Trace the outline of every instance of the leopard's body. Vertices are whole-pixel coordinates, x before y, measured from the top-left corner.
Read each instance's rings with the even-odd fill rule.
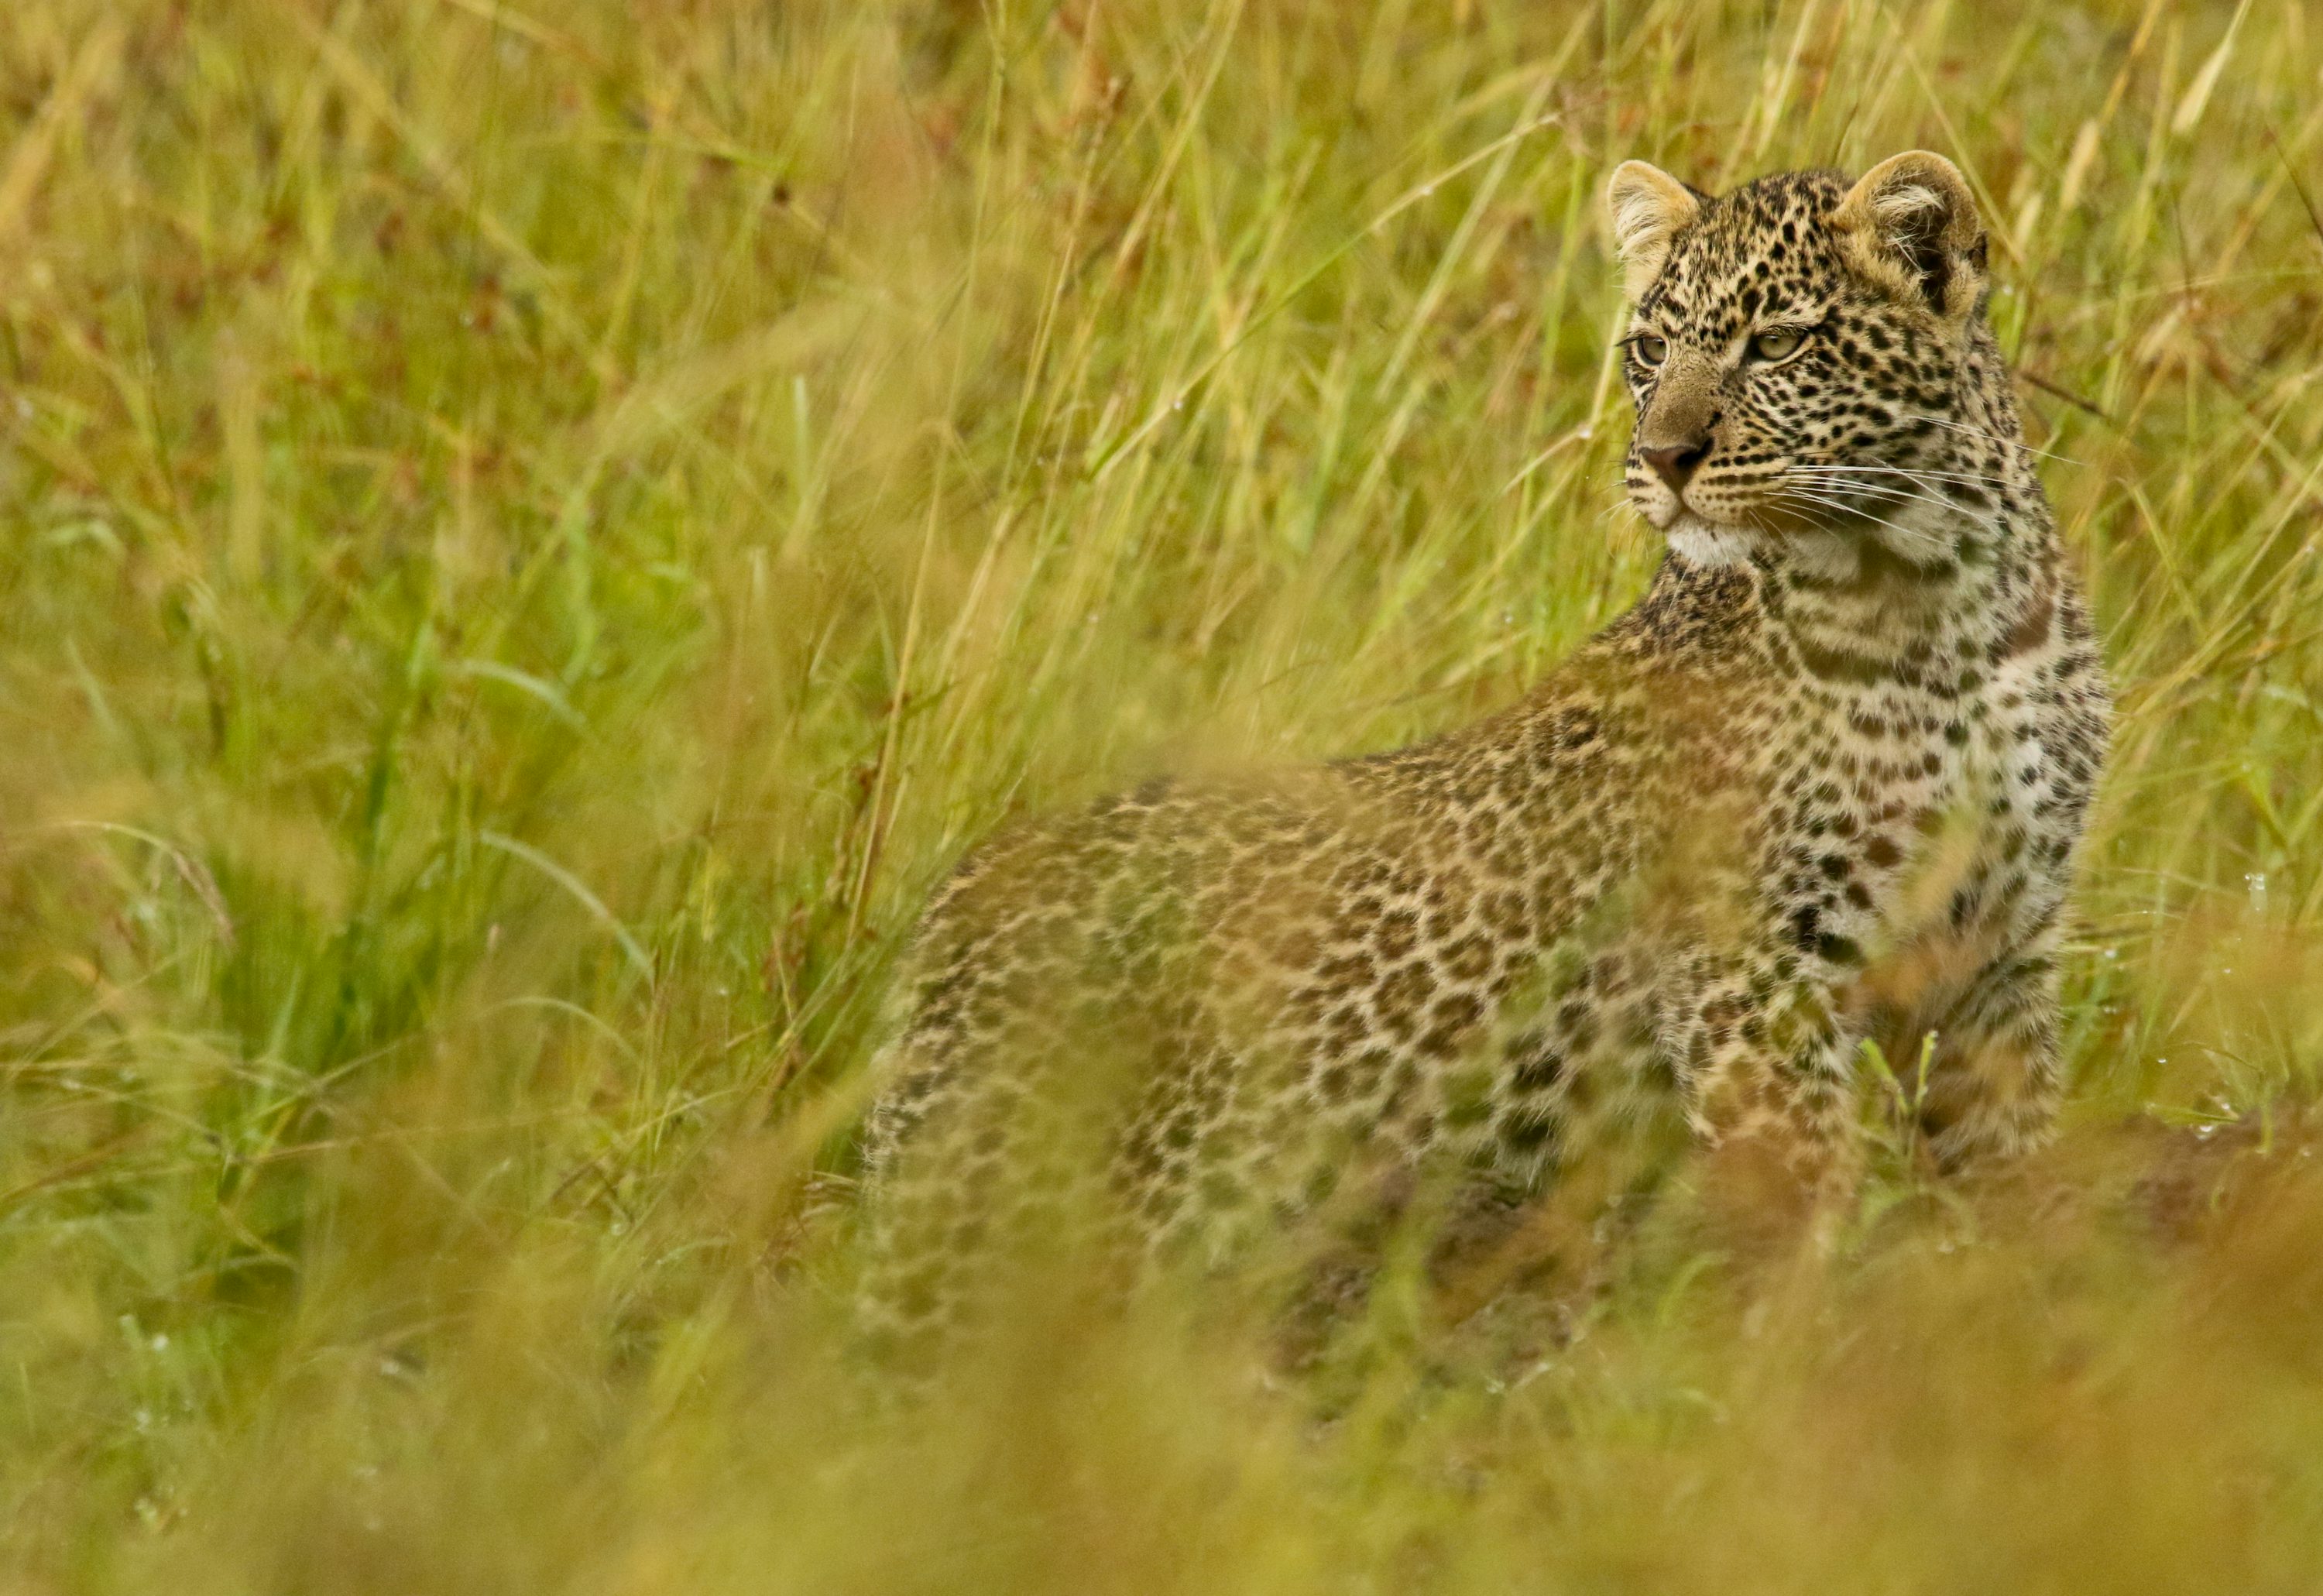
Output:
[[[1002,837],[969,858],[929,908],[903,979],[887,1084],[869,1122],[877,1311],[893,1329],[941,1322],[1001,1225],[1032,1234],[1077,1186],[1056,1148],[1079,1142],[1125,1224],[1146,1243],[1217,1249],[1309,1207],[1349,1169],[1444,1158],[1538,1185],[1593,1137],[1654,1125],[1705,1142],[1764,1141],[1809,1185],[1843,1179],[1854,1163],[1866,1041],[1929,1071],[1921,1119],[1945,1162],[2023,1149],[2045,1133],[2060,1095],[2055,955],[2072,858],[2106,743],[2106,688],[2076,579],[2061,548],[1984,307],[1983,240],[1964,181],[1935,156],[1893,160],[1854,186],[1834,172],[1783,174],[1713,200],[1631,162],[1611,197],[1636,311],[1626,365],[1639,417],[1627,482],[1670,550],[1642,601],[1511,710],[1412,748],[1260,778],[1150,785]]]

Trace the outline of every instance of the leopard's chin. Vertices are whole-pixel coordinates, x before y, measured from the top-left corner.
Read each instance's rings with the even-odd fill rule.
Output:
[[[1706,568],[1722,568],[1745,563],[1760,535],[1745,527],[1713,521],[1690,509],[1682,509],[1661,527],[1672,554],[1692,564]]]

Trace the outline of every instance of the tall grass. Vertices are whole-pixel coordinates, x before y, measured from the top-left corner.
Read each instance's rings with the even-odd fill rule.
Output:
[[[2323,23],[2302,2],[1455,0],[860,0],[518,6],[491,0],[14,0],[0,39],[0,1572],[23,1590],[2312,1590],[2323,1562],[2323,1179],[2314,1171],[2323,959]],[[1620,312],[1595,198],[1612,162],[1642,154],[1704,186],[1918,146],[1960,161],[1992,226],[2000,326],[2123,692],[2124,727],[2088,860],[2069,994],[2077,1094],[2059,1149],[2006,1179],[1933,1188],[1898,1165],[1839,1257],[1808,1260],[1685,1221],[1639,1236],[1549,1353],[1520,1369],[1395,1346],[1327,1408],[1161,1308],[1116,1328],[1045,1319],[984,1386],[884,1425],[860,1418],[833,1348],[851,1121],[888,961],[930,880],[993,825],[1159,769],[1388,747],[1504,702],[1635,594],[1658,551],[1617,491],[1625,415],[1606,350]]]

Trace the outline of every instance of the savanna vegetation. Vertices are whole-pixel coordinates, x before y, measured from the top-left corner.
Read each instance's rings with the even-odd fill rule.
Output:
[[[2323,19],[2302,0],[13,0],[0,30],[0,1581],[25,1591],[2302,1591],[2323,1581]],[[1613,162],[1643,155],[1705,187],[1919,146],[1959,161],[1989,221],[2001,329],[2067,536],[2088,573],[2124,705],[2068,979],[2075,1097],[2056,1148],[2011,1174],[1938,1184],[1899,1134],[1838,1248],[1803,1253],[1694,1222],[1684,1183],[1520,1368],[1433,1347],[1425,1293],[1383,1291],[1327,1395],[1182,1314],[1029,1314],[1007,1357],[904,1413],[866,1413],[835,1330],[847,1277],[850,1142],[887,968],[928,885],[995,824],[1165,768],[1386,748],[1502,702],[1638,592],[1659,550],[1618,492],[1626,412],[1608,349],[1621,314],[1597,196]]]

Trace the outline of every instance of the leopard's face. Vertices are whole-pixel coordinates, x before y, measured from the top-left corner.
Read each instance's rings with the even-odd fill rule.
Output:
[[[1883,197],[1834,172],[1809,171],[1769,177],[1717,199],[1675,188],[1614,197],[1637,305],[1621,356],[1638,415],[1624,475],[1633,503],[1657,527],[1668,528],[1686,515],[1712,527],[1776,535],[1845,521],[1909,521],[1927,500],[1978,494],[1958,458],[1970,436],[1960,404],[1980,320],[1983,241],[1960,184],[1956,194],[1915,179],[1916,168]],[[1649,203],[1661,207],[1645,223],[1639,211]]]

